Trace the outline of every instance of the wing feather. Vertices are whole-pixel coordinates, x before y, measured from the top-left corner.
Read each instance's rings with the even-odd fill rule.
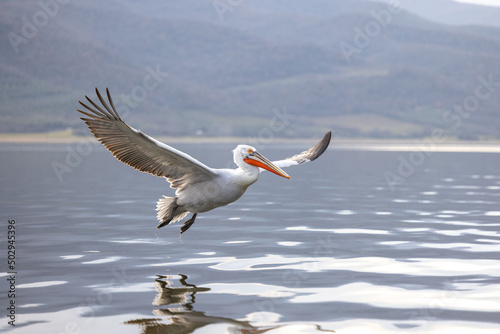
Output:
[[[108,104],[96,88],[96,93],[101,105],[101,107],[85,95],[86,98],[93,107],[78,101],[87,111],[77,110],[86,116],[81,118],[87,125],[94,136],[120,161],[140,171],[167,178],[173,188],[178,188],[178,193],[195,183],[206,181],[216,177],[216,173],[210,168],[187,154],[160,142],[153,138],[129,126],[121,119],[116,110],[108,89],[106,89]]]
[[[286,159],[281,160],[277,161],[272,161],[275,165],[281,168],[284,168],[308,162],[313,161],[323,154],[328,147],[331,140],[331,131],[328,131],[320,141],[315,145],[309,149]]]

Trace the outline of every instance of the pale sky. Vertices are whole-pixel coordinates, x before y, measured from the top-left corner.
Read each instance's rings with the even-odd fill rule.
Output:
[[[456,0],[454,1],[460,2],[476,4],[480,5],[499,6],[500,6],[500,0]]]

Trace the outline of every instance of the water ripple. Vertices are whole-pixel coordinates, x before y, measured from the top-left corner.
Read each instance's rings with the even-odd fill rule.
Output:
[[[44,281],[42,282],[38,282],[21,284],[17,285],[17,288],[21,289],[30,288],[38,288],[54,286],[59,285],[67,284],[69,282],[65,281]]]
[[[112,257],[107,257],[100,259],[89,261],[83,262],[81,263],[87,265],[96,264],[102,264],[106,263],[115,262],[120,260],[124,258],[125,257],[115,256],[110,256]]]

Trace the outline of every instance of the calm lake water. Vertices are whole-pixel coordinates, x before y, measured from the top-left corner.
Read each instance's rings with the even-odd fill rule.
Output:
[[[489,153],[433,153],[391,190],[384,176],[388,171],[397,175],[402,159],[408,160],[411,153],[338,150],[334,147],[313,163],[288,169],[290,181],[267,172],[235,203],[198,216],[196,223],[180,238],[179,223],[156,230],[155,205],[160,196],[173,194],[166,181],[134,170],[120,163],[98,146],[69,145],[0,146],[2,289],[2,315],[8,305],[7,230],[8,220],[16,221],[16,328],[8,326],[8,317],[2,316],[0,331],[28,333],[320,333],[333,331],[343,333],[499,333],[500,322],[500,155]],[[174,145],[213,167],[231,166],[233,144],[189,145]],[[286,157],[308,147],[297,145],[267,146],[259,150],[272,160]],[[67,168],[58,176],[52,167],[54,163]],[[78,158],[67,154],[79,151]]]

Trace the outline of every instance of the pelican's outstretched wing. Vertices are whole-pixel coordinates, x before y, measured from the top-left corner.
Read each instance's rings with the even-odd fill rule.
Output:
[[[331,131],[328,131],[320,141],[316,145],[312,147],[308,150],[283,160],[273,161],[273,164],[281,168],[284,168],[308,162],[313,161],[323,154],[328,147],[331,139]]]
[[[140,171],[145,172],[161,177],[166,177],[172,188],[178,188],[178,193],[192,184],[216,178],[216,173],[210,168],[187,154],[160,142],[149,136],[127,125],[120,117],[115,108],[108,89],[106,90],[109,106],[96,88],[96,93],[101,105],[101,107],[85,95],[87,100],[93,107],[79,101],[80,104],[91,112],[77,110],[89,118],[81,118],[87,125],[94,136],[120,161]]]

